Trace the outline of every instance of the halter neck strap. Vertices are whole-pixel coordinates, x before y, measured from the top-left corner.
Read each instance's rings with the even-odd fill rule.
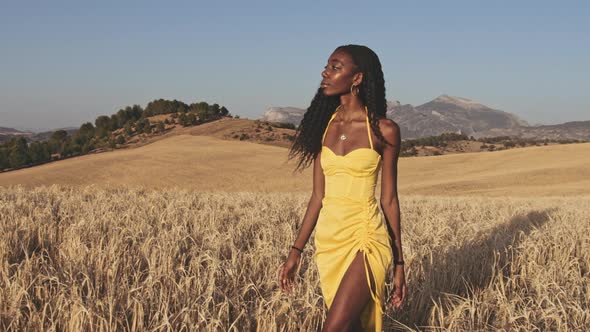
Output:
[[[336,114],[341,106],[340,104],[333,113],[330,118],[328,124],[327,124],[323,134],[322,141],[322,146],[324,141],[324,140],[328,129],[330,125],[330,124],[334,118],[335,118]]]
[[[368,137],[371,149],[373,149],[373,145],[370,126],[368,115],[368,110],[366,106],[365,107],[366,124],[368,135]]]

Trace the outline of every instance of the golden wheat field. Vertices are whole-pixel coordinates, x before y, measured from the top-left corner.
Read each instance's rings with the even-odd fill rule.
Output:
[[[0,326],[1,330],[104,331],[319,331],[326,315],[315,264],[311,259],[314,248],[313,233],[304,253],[295,294],[289,296],[278,290],[277,272],[297,234],[311,191],[311,169],[291,176],[293,163],[286,163],[286,148],[200,136],[178,135],[138,148],[73,158],[36,167],[0,174]],[[387,331],[431,330],[580,331],[590,327],[590,169],[590,143],[539,147],[501,151],[399,159],[399,180],[403,243],[409,294],[404,307],[398,313],[387,307],[384,326]]]
[[[125,331],[318,331],[326,314],[320,291],[317,271],[312,259],[313,240],[306,247],[295,293],[291,296],[281,293],[276,282],[277,270],[293,241],[308,199],[308,195],[293,193],[203,193],[185,190],[156,190],[113,188],[52,186],[29,189],[18,187],[0,188],[0,253],[2,260],[0,275],[0,323],[3,330]],[[447,197],[409,195],[401,197],[404,248],[407,264],[408,299],[402,311],[394,312],[388,307],[385,318],[386,330],[521,330],[525,331],[582,330],[590,324],[590,196],[529,198],[507,197]]]

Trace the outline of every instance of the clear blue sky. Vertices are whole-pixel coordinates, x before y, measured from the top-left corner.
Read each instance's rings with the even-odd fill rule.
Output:
[[[226,106],[232,114],[257,119],[269,106],[292,106],[306,108],[318,86],[322,69],[334,47],[349,43],[362,44],[372,48],[380,57],[385,75],[387,99],[418,105],[443,94],[470,98],[491,107],[515,113],[531,123],[557,123],[576,120],[590,120],[590,6],[587,1],[327,1],[225,1],[187,2],[61,1],[3,1],[0,5],[0,126],[38,128],[77,126],[102,114],[110,114],[127,105],[144,105],[156,98],[178,99],[185,102],[204,101]]]

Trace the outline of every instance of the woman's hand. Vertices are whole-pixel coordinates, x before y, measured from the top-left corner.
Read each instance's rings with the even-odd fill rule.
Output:
[[[399,309],[402,305],[406,297],[406,292],[405,273],[403,265],[394,265],[395,270],[394,285],[393,295],[390,298],[388,302],[393,306],[394,310]]]
[[[294,280],[300,263],[301,253],[296,250],[292,249],[286,261],[279,270],[279,286],[283,292],[291,293],[295,284]]]

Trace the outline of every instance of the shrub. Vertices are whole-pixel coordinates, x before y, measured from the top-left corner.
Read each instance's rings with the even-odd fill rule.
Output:
[[[295,125],[291,123],[281,122],[271,122],[270,124],[274,127],[279,128],[296,129],[296,127]]]
[[[165,126],[163,122],[158,122],[156,126],[156,128],[157,132],[161,133],[165,132]]]

